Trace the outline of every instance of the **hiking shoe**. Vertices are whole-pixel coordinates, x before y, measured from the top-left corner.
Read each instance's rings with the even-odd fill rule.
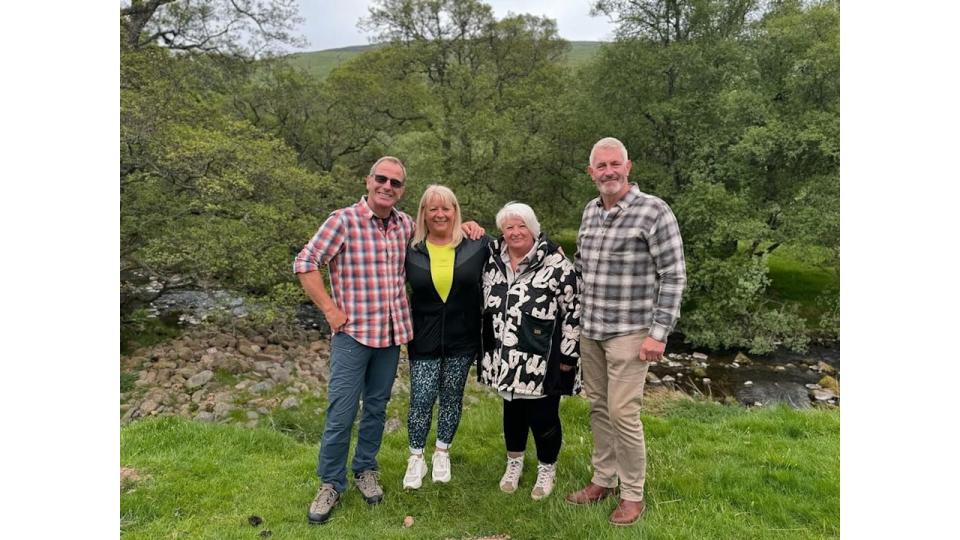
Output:
[[[379,483],[379,472],[375,470],[368,470],[362,472],[355,476],[355,483],[358,489],[361,493],[368,504],[377,504],[381,502],[383,498],[383,490]]]
[[[432,461],[432,478],[433,482],[448,483],[451,479],[451,466],[448,452],[441,452],[437,451],[433,454]]]
[[[506,493],[514,493],[518,487],[520,477],[522,473],[524,462],[523,456],[512,458],[508,456],[506,469],[500,481],[500,489]]]
[[[308,522],[311,524],[320,524],[324,523],[328,520],[333,508],[339,500],[339,494],[334,488],[332,484],[324,483],[321,486],[315,498],[311,504],[308,511]]]
[[[411,454],[408,459],[408,463],[405,475],[403,479],[403,489],[419,489],[422,484],[422,479],[427,475],[427,467],[424,458],[422,454]]]
[[[553,489],[556,473],[556,464],[549,464],[539,463],[536,483],[531,493],[531,497],[535,500],[540,500],[550,495]]]

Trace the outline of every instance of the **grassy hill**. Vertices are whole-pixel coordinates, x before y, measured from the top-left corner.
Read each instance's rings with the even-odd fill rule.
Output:
[[[609,526],[605,519],[616,503],[612,500],[593,508],[568,506],[562,497],[589,479],[591,443],[588,404],[583,398],[565,398],[561,403],[564,443],[558,462],[557,486],[552,496],[538,503],[529,497],[537,473],[533,440],[529,441],[520,490],[509,496],[497,488],[504,464],[500,398],[470,383],[461,426],[451,454],[453,478],[448,485],[433,484],[428,477],[420,491],[404,492],[400,488],[408,450],[405,426],[385,435],[379,458],[385,490],[384,504],[369,508],[351,484],[329,523],[320,528],[306,524],[306,510],[316,491],[315,465],[324,407],[323,396],[306,396],[302,405],[253,429],[167,417],[139,420],[121,428],[121,466],[133,469],[140,480],[123,483],[120,497],[121,531],[124,538],[394,538],[475,538],[489,534],[516,539],[563,538],[614,538],[835,538],[839,536],[839,451],[840,419],[839,410],[752,409],[694,400],[673,394],[648,393],[642,414],[648,443],[647,516],[637,526],[622,529]],[[408,395],[400,393],[389,404],[387,418],[406,419]],[[264,522],[255,528],[248,521],[249,516],[259,516]],[[411,529],[402,526],[405,515],[416,519]]]
[[[348,61],[352,58],[378,46],[376,45],[360,45],[333,49],[302,53],[294,53],[287,57],[294,66],[304,69],[321,79],[325,77],[335,68]],[[566,62],[572,66],[578,66],[584,64],[596,55],[602,42],[584,41],[570,41],[571,48],[566,57]]]

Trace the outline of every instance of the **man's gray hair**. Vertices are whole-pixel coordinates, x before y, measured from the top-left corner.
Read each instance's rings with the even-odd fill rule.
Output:
[[[511,201],[506,204],[496,215],[496,224],[502,233],[504,224],[509,218],[518,218],[522,220],[533,235],[535,240],[539,238],[540,234],[540,224],[532,208],[527,204]]]
[[[404,165],[400,159],[392,156],[384,156],[380,158],[371,166],[369,174],[372,177],[375,173],[376,167],[380,164],[384,162],[390,162],[394,163],[400,167],[402,171],[404,176],[403,180],[405,181],[407,175],[406,170]]]
[[[590,153],[589,160],[589,165],[593,166],[593,159],[597,149],[616,149],[622,152],[624,162],[628,161],[628,153],[626,148],[621,141],[613,137],[606,137],[595,143]]]

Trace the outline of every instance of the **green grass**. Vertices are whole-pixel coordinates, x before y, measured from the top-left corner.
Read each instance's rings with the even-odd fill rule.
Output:
[[[153,418],[128,424],[121,429],[121,464],[150,477],[121,493],[121,532],[125,538],[255,538],[260,530],[271,529],[274,538],[472,538],[505,533],[512,538],[818,538],[839,536],[839,411],[762,409],[751,410],[705,402],[648,398],[643,416],[648,443],[647,516],[634,528],[613,528],[605,521],[614,504],[613,500],[590,509],[565,505],[563,495],[589,479],[591,442],[587,403],[581,398],[563,399],[564,444],[559,460],[557,485],[552,497],[538,503],[528,497],[536,475],[534,444],[530,441],[520,490],[511,496],[500,492],[497,485],[504,463],[500,399],[471,385],[470,394],[480,398],[466,408],[452,453],[453,482],[438,486],[427,480],[421,490],[407,493],[399,489],[408,451],[405,427],[385,435],[379,458],[386,495],[384,504],[369,508],[351,486],[328,524],[321,527],[306,524],[305,512],[316,491],[316,440],[306,442],[291,426],[303,424],[313,439],[322,416],[315,401],[302,405],[299,422],[291,411],[282,420],[262,424],[284,426],[285,433],[268,427],[254,429],[196,422],[178,418]],[[405,419],[406,395],[392,399],[387,416]],[[260,516],[265,522],[256,530],[246,522],[250,515]],[[406,514],[417,520],[411,529],[401,527]]]
[[[293,66],[303,69],[319,79],[323,79],[335,68],[347,62],[359,54],[377,47],[377,45],[361,45],[356,46],[318,51],[291,54],[286,57]],[[565,59],[566,64],[573,67],[577,67],[590,61],[598,52],[602,42],[573,41]]]
[[[816,328],[821,318],[830,307],[824,302],[827,297],[839,297],[840,283],[839,272],[833,267],[820,263],[815,255],[788,249],[778,249],[768,256],[768,270],[771,281],[770,292],[771,297],[779,301],[797,304],[800,315],[807,321],[808,328]]]

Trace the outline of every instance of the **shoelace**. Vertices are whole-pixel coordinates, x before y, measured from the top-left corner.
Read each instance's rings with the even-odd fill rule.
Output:
[[[538,472],[537,479],[535,484],[535,488],[539,487],[542,489],[546,489],[547,483],[549,482],[550,478],[546,473],[554,471],[552,468],[538,463]]]
[[[366,489],[375,490],[378,486],[378,473],[374,471],[375,472],[369,472],[358,477],[357,482],[358,486],[363,490],[368,490]]]
[[[510,480],[518,478],[521,473],[522,465],[524,463],[520,460],[508,460],[507,469],[507,475]]]
[[[320,491],[320,492],[315,503],[316,506],[332,505],[336,499],[336,495],[334,490],[330,489],[324,489]]]

